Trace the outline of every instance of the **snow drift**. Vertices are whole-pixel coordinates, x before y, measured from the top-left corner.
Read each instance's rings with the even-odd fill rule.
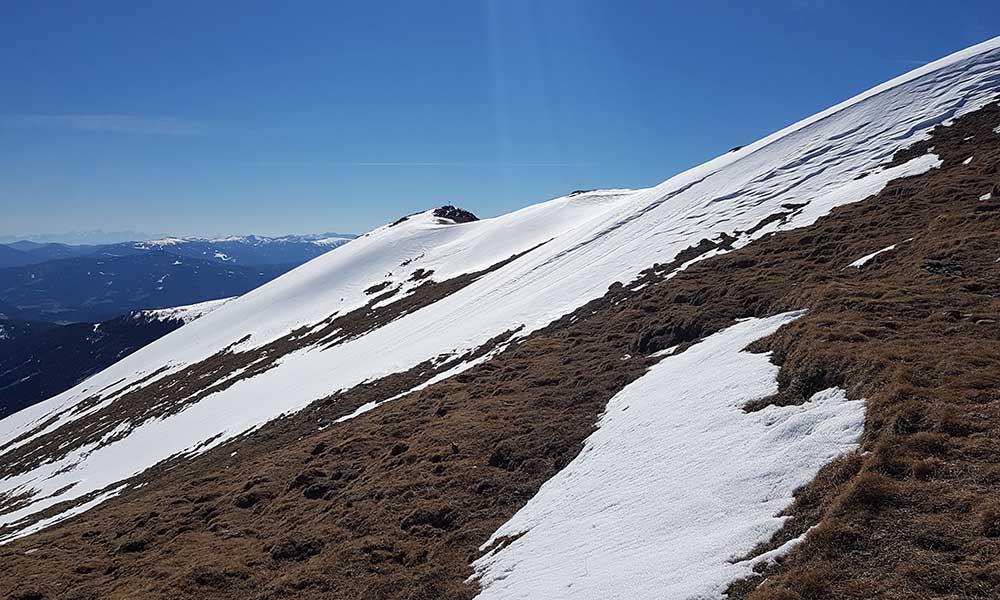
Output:
[[[586,442],[580,455],[546,484],[483,548],[508,535],[516,540],[475,562],[483,599],[544,598],[640,599],[721,597],[730,582],[753,574],[753,563],[774,557],[768,554],[755,560],[737,560],[779,529],[786,518],[775,516],[792,503],[792,491],[810,481],[818,469],[835,457],[856,448],[864,425],[864,401],[848,401],[840,389],[819,392],[803,406],[771,407],[745,414],[744,404],[777,392],[777,369],[766,354],[750,354],[742,349],[799,316],[795,312],[764,319],[748,319],[664,360],[612,398],[597,430]]]

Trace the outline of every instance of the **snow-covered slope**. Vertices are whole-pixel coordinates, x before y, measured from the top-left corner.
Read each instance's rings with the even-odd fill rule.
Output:
[[[736,151],[731,152],[646,190],[606,190],[570,195],[487,220],[458,224],[426,212],[378,229],[251,292],[167,336],[63,394],[0,421],[0,456],[57,432],[68,441],[63,454],[0,481],[0,493],[30,496],[30,500],[0,516],[0,525],[13,523],[55,504],[106,489],[164,459],[197,448],[200,452],[332,393],[449,354],[460,355],[511,329],[523,337],[604,293],[616,281],[627,282],[654,263],[670,264],[678,253],[708,239],[732,236],[736,248],[776,230],[808,225],[840,204],[858,201],[880,190],[889,180],[934,168],[939,160],[932,153],[888,169],[880,167],[898,150],[924,137],[933,126],[980,107],[993,98],[1000,83],[1000,37],[924,67]],[[435,282],[482,270],[521,252],[526,254],[448,296],[370,332],[320,352],[305,347],[280,358],[277,367],[209,395],[177,413],[139,423],[123,423],[117,435],[81,447],[73,444],[73,423],[116,401],[118,394],[146,376],[142,387],[230,347],[247,353],[302,326],[313,326],[367,304],[372,286],[383,284],[400,290],[388,303],[420,286],[427,271]]]
[[[765,319],[749,319],[710,337],[678,356],[669,356],[611,400],[606,414],[578,457],[545,485],[533,499],[493,536],[483,549],[506,535],[517,539],[475,562],[483,599],[717,598],[733,580],[752,575],[753,564],[776,557],[772,552],[752,560],[737,560],[779,529],[787,518],[776,516],[792,502],[791,491],[809,482],[819,468],[837,456],[856,448],[864,423],[864,401],[849,401],[839,389],[823,390],[802,406],[773,407],[745,414],[743,404],[776,392],[777,369],[765,354],[751,354],[741,349],[799,316],[793,312]]]

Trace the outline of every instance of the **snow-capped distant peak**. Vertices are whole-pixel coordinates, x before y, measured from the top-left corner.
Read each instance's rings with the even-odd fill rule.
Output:
[[[324,246],[339,245],[357,237],[351,234],[322,233],[320,234],[294,234],[282,236],[236,235],[208,238],[194,236],[174,237],[174,236],[134,242],[135,247],[145,249],[152,247],[174,246],[184,244],[202,243],[211,244],[236,244],[259,245],[275,243],[311,243]]]
[[[159,246],[169,246],[181,244],[191,240],[189,238],[167,237],[152,240],[148,240],[136,243],[136,247]]]
[[[169,320],[180,321],[188,323],[197,319],[217,309],[226,303],[234,299],[234,297],[229,297],[188,305],[168,308],[136,311],[133,316],[138,319],[167,321]]]
[[[244,242],[254,237],[255,236],[225,236],[227,237],[222,237],[205,240],[206,241],[217,243],[228,242]]]
[[[311,243],[318,246],[331,246],[335,247],[341,245],[348,242],[353,238],[343,237],[329,237],[313,240],[311,240]]]

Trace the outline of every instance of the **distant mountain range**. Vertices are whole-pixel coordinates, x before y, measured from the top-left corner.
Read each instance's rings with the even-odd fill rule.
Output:
[[[74,245],[58,243],[42,243],[25,240],[0,244],[0,268],[25,266],[55,260],[84,256],[120,256],[160,250],[187,257],[250,265],[300,263],[315,257],[354,238],[351,234],[326,233],[310,235],[292,235],[279,237],[249,236],[233,236],[213,239],[192,237],[168,237],[144,241],[133,241],[95,245]]]
[[[46,233],[22,235],[0,235],[0,244],[6,244],[21,241],[29,241],[37,243],[56,243],[74,245],[92,245],[117,243],[125,241],[151,239],[163,236],[159,234],[152,234],[130,230],[118,231],[107,231],[96,229],[97,230],[75,231],[59,233]]]
[[[0,318],[64,323],[104,321],[133,310],[171,307],[242,294],[293,268],[351,240],[352,235],[329,233],[325,234],[278,237],[236,236],[215,239],[170,237],[153,240],[89,246],[23,241],[0,245]]]

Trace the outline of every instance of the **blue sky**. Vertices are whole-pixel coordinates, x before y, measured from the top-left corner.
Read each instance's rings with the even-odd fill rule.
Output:
[[[2,2],[0,13],[0,235],[96,229],[196,235],[366,230],[404,214],[451,202],[487,217],[582,188],[647,186],[741,144],[749,142],[905,71],[1000,33],[1000,13],[993,2],[783,0],[770,2],[688,2],[608,0],[460,0],[329,2]]]

